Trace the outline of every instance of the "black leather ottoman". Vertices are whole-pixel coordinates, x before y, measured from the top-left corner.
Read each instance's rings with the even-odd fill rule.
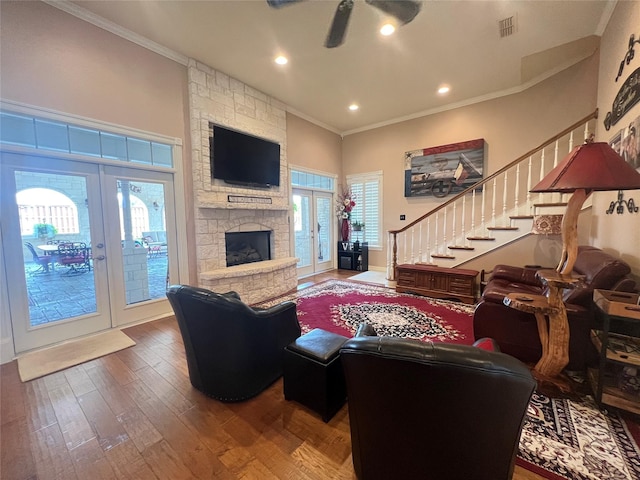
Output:
[[[346,388],[343,371],[338,350],[349,338],[320,329],[315,329],[310,332],[298,338],[285,348],[283,372],[284,392],[285,399],[295,401],[320,414],[324,422],[328,422],[344,404],[346,399]]]

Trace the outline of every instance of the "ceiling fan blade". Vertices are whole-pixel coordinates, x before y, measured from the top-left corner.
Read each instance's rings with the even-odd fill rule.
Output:
[[[267,0],[268,5],[273,8],[280,8],[291,4],[298,3],[303,1],[305,0]]]
[[[365,2],[394,17],[403,25],[412,21],[419,12],[421,8],[421,1],[405,0],[365,0]]]
[[[325,43],[325,47],[329,48],[333,48],[337,47],[343,43],[354,3],[353,0],[342,0],[337,8],[329,31]]]

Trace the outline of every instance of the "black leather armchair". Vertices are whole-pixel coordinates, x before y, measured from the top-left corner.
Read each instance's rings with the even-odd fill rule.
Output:
[[[167,295],[176,316],[184,343],[190,380],[194,387],[207,395],[225,402],[241,401],[257,395],[282,375],[284,347],[300,336],[301,332],[297,318],[295,302],[285,302],[267,309],[253,309],[242,302],[236,292],[218,294],[205,289],[182,285],[173,285],[168,288]]]
[[[525,365],[511,356],[474,347],[440,343],[427,343],[412,339],[366,336],[373,332],[361,328],[356,337],[347,341],[340,350],[346,380],[354,469],[359,480],[391,479],[476,480],[504,480],[512,477],[521,432],[528,404],[536,383]]]

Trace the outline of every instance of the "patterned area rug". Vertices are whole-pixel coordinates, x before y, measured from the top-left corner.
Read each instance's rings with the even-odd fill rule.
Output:
[[[640,478],[640,425],[615,414],[605,415],[598,410],[590,396],[577,401],[561,398],[550,398],[536,392],[531,402],[521,437],[517,464],[551,480],[635,480]],[[407,294],[401,294],[384,287],[337,280],[330,280],[305,289],[256,305],[262,307],[268,307],[287,300],[296,302],[299,320],[304,334],[315,327],[352,337],[361,321],[369,323],[382,335],[417,338],[421,340],[465,344],[473,344],[472,318],[474,306]]]
[[[316,328],[320,328],[349,337],[354,335],[360,323],[366,322],[372,325],[380,335],[413,338],[451,343],[473,344],[472,323],[473,306],[452,302],[444,301],[408,294],[400,294],[386,287],[336,280],[330,280],[293,293],[257,305],[261,307],[268,307],[286,300],[296,301],[298,318],[304,333]]]

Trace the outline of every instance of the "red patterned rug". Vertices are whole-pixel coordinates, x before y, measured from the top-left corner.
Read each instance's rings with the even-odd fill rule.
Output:
[[[640,428],[638,424],[613,413],[605,414],[600,411],[589,396],[577,401],[564,398],[551,398],[536,392],[531,402],[521,437],[517,464],[547,479],[560,480],[640,480]],[[290,294],[256,305],[265,308],[287,300],[296,301],[299,320],[304,333],[317,327],[350,337],[354,335],[359,323],[366,322],[374,326],[379,335],[417,338],[424,341],[438,341],[450,343],[471,344],[474,340],[472,326],[473,306],[408,294],[400,294],[385,287],[339,280],[330,280]]]
[[[329,280],[291,294],[282,296],[259,304],[260,307],[268,307],[286,300],[296,301],[298,318],[304,334],[315,328],[320,328],[349,337],[354,335],[360,323],[366,322],[372,325],[380,335],[413,338],[451,343],[473,344],[472,322],[473,306],[408,294],[401,294],[385,287],[345,281]]]

